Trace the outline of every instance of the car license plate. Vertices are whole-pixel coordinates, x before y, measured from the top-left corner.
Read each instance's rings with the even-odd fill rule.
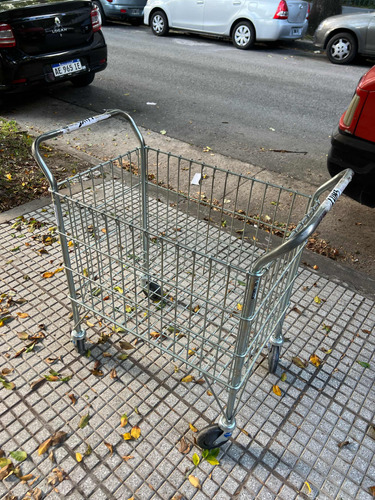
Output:
[[[291,35],[294,36],[298,36],[302,35],[302,28],[292,28],[291,31]]]
[[[81,71],[85,68],[83,68],[79,59],[74,60],[62,63],[53,64],[52,67],[53,72],[55,77],[58,77],[72,74]]]
[[[131,9],[132,16],[133,15],[137,15],[137,16],[141,15],[141,10],[139,9]]]

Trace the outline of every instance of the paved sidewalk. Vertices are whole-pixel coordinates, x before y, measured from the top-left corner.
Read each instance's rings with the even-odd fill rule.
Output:
[[[374,374],[375,370],[374,301],[343,285],[339,285],[309,268],[302,267],[294,289],[291,308],[285,320],[286,341],[276,375],[268,374],[266,354],[261,356],[247,385],[237,417],[237,429],[229,443],[222,447],[215,467],[204,460],[194,469],[192,458],[194,453],[201,457],[201,452],[194,444],[195,429],[199,430],[217,419],[219,413],[217,404],[205,385],[180,382],[189,373],[186,368],[176,369],[172,359],[145,345],[137,345],[134,351],[120,351],[118,346],[123,334],[112,332],[93,315],[87,317],[89,357],[78,356],[70,341],[70,306],[59,244],[52,229],[55,225],[54,208],[50,205],[27,214],[23,223],[14,228],[14,221],[1,224],[0,307],[8,308],[11,320],[0,327],[2,377],[0,411],[0,446],[4,457],[19,465],[24,482],[13,474],[0,482],[0,498],[143,499],[282,499],[309,498],[354,500],[370,500],[375,482]],[[303,369],[292,362],[293,356],[308,361],[314,353],[323,361],[318,368],[309,361]],[[49,441],[39,455],[40,445],[59,431],[66,433],[65,439]],[[22,450],[28,457],[20,463],[9,453]],[[199,488],[190,483],[187,477],[191,472],[199,481]],[[121,428],[121,417],[125,413],[129,423]],[[133,439],[125,440],[123,435],[133,429]],[[272,392],[275,384],[281,388],[281,397]],[[218,398],[224,401],[224,394],[219,390]],[[118,359],[125,352],[130,355],[125,359]],[[16,384],[13,390],[7,382]]]

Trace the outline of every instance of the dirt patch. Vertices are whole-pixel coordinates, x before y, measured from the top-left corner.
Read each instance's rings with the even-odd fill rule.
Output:
[[[48,190],[49,184],[42,171],[31,154],[31,147],[34,137],[20,130],[15,121],[0,119],[0,153],[1,157],[0,168],[0,212],[6,211],[38,198],[49,195]],[[46,145],[41,145],[41,152],[47,164],[58,182],[90,167],[89,163],[62,151]]]

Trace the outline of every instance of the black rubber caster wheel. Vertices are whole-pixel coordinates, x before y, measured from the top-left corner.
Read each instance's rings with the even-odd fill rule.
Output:
[[[269,349],[268,358],[268,365],[269,373],[275,373],[279,362],[280,354],[280,346],[271,345]]]
[[[206,449],[208,450],[220,447],[228,441],[230,436],[227,436],[221,428],[217,425],[214,425],[207,427],[198,433],[196,441],[198,446],[202,449]]]
[[[77,352],[80,354],[84,355],[86,353],[85,344],[85,340],[83,339],[77,339],[74,344]]]
[[[143,290],[146,296],[150,298],[153,302],[159,302],[162,298],[162,291],[160,285],[154,282],[147,282]]]

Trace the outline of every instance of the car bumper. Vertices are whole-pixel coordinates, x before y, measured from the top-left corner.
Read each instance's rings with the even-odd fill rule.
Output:
[[[107,3],[104,9],[104,13],[107,18],[125,21],[129,19],[139,19],[143,20],[143,8],[138,8],[128,7],[127,5],[117,4],[111,4]]]
[[[255,23],[256,33],[256,37],[257,41],[263,41],[294,40],[302,38],[306,34],[308,27],[308,22],[306,21],[303,23],[290,23],[287,21],[279,20],[270,20],[268,21],[262,20],[261,24]]]
[[[58,54],[45,54],[37,56],[29,56],[18,50],[14,50],[11,58],[8,51],[7,57],[2,57],[0,49],[0,91],[5,92],[15,92],[38,85],[56,83],[63,81],[69,80],[73,77],[90,72],[96,72],[104,70],[107,65],[107,48],[102,33],[98,32],[93,36],[93,41],[88,47],[62,52]],[[70,61],[79,58],[84,69],[80,72],[60,77],[55,77],[52,70],[52,64]]]
[[[341,132],[338,128],[332,136],[331,143],[331,147],[328,156],[328,171],[333,175],[344,169],[351,168],[355,173],[354,178],[344,193],[361,203],[371,206],[375,206],[375,143],[369,142]]]

